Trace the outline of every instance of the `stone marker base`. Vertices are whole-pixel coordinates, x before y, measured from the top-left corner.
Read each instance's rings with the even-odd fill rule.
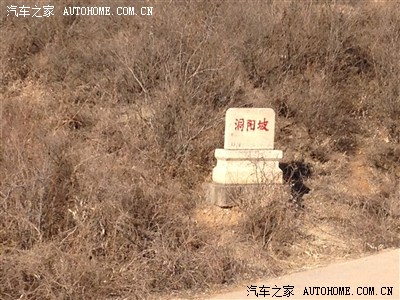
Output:
[[[279,161],[282,157],[282,151],[278,150],[236,150],[216,149],[215,156],[217,160],[217,164],[212,173],[212,178],[214,183],[229,185],[236,184],[246,185],[257,184],[282,184],[282,172],[279,167]]]
[[[276,185],[257,184],[245,185],[240,184],[232,185],[221,184],[212,182],[213,183],[205,183],[203,186],[206,197],[207,202],[213,204],[222,208],[230,208],[238,205],[248,196],[256,193],[260,188],[272,187]]]

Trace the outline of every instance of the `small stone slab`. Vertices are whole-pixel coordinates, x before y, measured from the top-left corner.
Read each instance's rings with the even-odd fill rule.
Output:
[[[203,187],[206,194],[206,200],[210,203],[218,206],[222,208],[229,208],[240,205],[239,200],[245,194],[249,187],[245,185],[227,185],[215,183],[206,183]]]
[[[245,203],[250,203],[254,201],[265,201],[265,199],[271,199],[275,198],[276,192],[278,188],[281,191],[281,185],[271,184],[266,185],[264,184],[241,185],[241,184],[232,185],[228,185],[215,183],[206,183],[202,185],[206,197],[206,201],[211,204],[218,206],[222,208],[229,208],[241,205]]]
[[[224,149],[239,150],[263,149],[264,150],[274,149],[275,119],[275,113],[273,109],[269,108],[229,108],[226,113],[224,145]]]

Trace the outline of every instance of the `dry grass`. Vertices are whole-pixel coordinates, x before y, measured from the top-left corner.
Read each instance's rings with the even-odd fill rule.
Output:
[[[0,185],[0,299],[139,299],[172,292],[211,288],[261,274],[282,272],[311,261],[301,253],[313,253],[310,260],[399,246],[400,110],[400,5],[395,1],[379,4],[362,1],[356,2],[237,1],[154,3],[154,17],[66,17],[59,12],[50,18],[12,18],[1,15],[0,76],[1,106]],[[196,213],[204,206],[201,185],[207,180],[214,165],[213,150],[222,146],[224,113],[228,107],[273,107],[277,114],[276,148],[284,150],[286,161],[305,161],[315,167],[312,178],[305,183],[313,190],[305,198],[303,210],[289,204],[287,186],[274,192],[258,191],[239,207],[240,216],[228,227],[208,226],[198,221]],[[327,251],[308,230],[311,225],[327,228],[337,235],[332,241],[349,239],[347,248],[338,247],[337,253]],[[348,166],[361,158],[363,162],[354,170]],[[237,252],[245,246],[249,257]]]

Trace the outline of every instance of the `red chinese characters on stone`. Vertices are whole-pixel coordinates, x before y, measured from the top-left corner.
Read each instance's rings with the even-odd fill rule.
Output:
[[[244,120],[243,118],[241,119],[236,119],[235,126],[235,130],[237,131],[241,130],[239,131],[243,131],[244,127]]]
[[[268,121],[266,121],[265,117],[263,121],[259,121],[258,125],[258,129],[260,130],[269,131],[267,127],[268,123]]]
[[[236,119],[235,124],[235,131],[244,131],[245,125],[246,124],[246,131],[254,131],[257,129],[258,130],[265,131],[269,131],[268,127],[267,129],[268,122],[265,117],[263,120],[258,120],[258,124],[256,121],[257,120],[252,120],[250,119],[246,120],[246,123],[244,118],[239,118],[241,119]],[[256,124],[257,124],[257,128],[256,129]]]
[[[246,130],[249,131],[249,130],[253,131],[255,130],[255,126],[256,122],[255,120],[247,120],[247,126]]]

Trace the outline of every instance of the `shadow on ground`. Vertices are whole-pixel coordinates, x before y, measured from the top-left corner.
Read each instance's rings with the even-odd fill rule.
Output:
[[[279,168],[282,169],[284,182],[290,185],[291,191],[291,197],[290,201],[294,203],[298,207],[304,208],[303,200],[302,197],[307,194],[312,190],[304,184],[304,180],[310,178],[312,174],[312,168],[311,164],[300,161],[292,161],[288,163],[279,163]]]

